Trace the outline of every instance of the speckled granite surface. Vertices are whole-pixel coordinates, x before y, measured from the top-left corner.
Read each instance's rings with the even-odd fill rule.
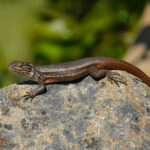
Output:
[[[128,85],[126,86],[121,83],[119,88],[116,84],[109,83],[106,78],[99,81],[97,81],[88,76],[82,80],[74,83],[70,82],[66,84],[55,84],[47,85],[48,89],[48,92],[34,98],[32,102],[28,101],[24,102],[23,97],[26,91],[36,88],[37,84],[15,84],[4,88],[0,90],[0,150],[87,150],[150,150],[150,88],[143,83],[137,80],[132,76],[122,71],[121,73],[124,79],[127,80]]]

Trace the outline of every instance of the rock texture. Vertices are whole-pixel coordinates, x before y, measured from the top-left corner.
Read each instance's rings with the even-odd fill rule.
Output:
[[[0,90],[0,150],[150,150],[150,88],[146,85],[125,72],[118,71],[127,82],[128,86],[121,84],[119,88],[116,84],[111,84],[106,78],[96,81],[89,76],[77,82],[73,82],[54,84],[47,85],[48,91],[45,93],[36,97],[31,101],[24,101],[23,95],[28,91],[37,87],[37,84],[22,83],[11,85]]]

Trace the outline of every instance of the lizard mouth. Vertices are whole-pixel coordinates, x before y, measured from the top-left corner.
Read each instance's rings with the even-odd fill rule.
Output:
[[[8,68],[10,71],[14,71],[13,70],[12,64],[9,64]]]
[[[8,68],[10,71],[14,71],[16,67],[16,61],[11,62],[8,66]]]

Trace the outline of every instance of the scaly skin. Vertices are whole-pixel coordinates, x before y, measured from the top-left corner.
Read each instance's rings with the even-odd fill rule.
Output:
[[[98,78],[98,79],[102,78],[106,76],[108,77],[109,81],[114,82],[119,86],[118,82],[120,82],[124,84],[126,84],[126,82],[119,78],[120,74],[119,73],[111,72],[112,69],[121,70],[126,71],[134,75],[140,79],[149,86],[150,86],[150,78],[142,71],[136,67],[129,63],[122,60],[115,59],[106,57],[89,57],[91,58],[86,58],[79,60],[58,64],[54,64],[42,66],[34,65],[30,63],[26,62],[13,61],[9,66],[9,70],[10,70],[17,73],[23,77],[36,82],[39,84],[39,87],[33,91],[27,93],[25,96],[26,99],[31,98],[31,99],[47,90],[45,84],[53,83],[55,82],[70,81],[75,80],[88,75],[92,76],[94,78]]]

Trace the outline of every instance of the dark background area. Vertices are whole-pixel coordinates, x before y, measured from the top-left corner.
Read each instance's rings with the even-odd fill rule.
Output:
[[[128,49],[134,42],[138,33],[140,20],[142,13],[148,1],[146,0],[141,1],[131,0],[122,1],[116,0],[51,0],[1,0],[0,3],[0,88],[14,82],[19,81],[19,77],[8,71],[8,65],[12,60],[29,61],[35,64],[44,64],[57,63],[79,59],[84,57],[99,56],[106,56],[118,58],[122,59]]]

